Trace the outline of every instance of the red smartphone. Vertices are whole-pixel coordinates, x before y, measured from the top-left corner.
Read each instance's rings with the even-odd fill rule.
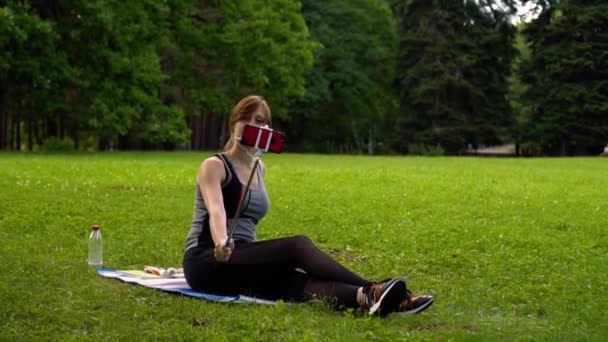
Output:
[[[241,144],[259,149],[264,151],[276,153],[281,153],[283,149],[284,134],[280,132],[267,128],[259,127],[250,125],[246,125],[244,128],[243,134],[241,138]]]

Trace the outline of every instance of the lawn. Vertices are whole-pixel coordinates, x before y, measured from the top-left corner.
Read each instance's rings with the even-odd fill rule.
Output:
[[[389,340],[404,339],[437,340],[603,340],[608,339],[608,158],[509,159],[338,156],[285,154],[264,156],[271,209],[257,230],[260,240],[303,233],[346,265],[370,280],[405,274],[412,290],[436,295],[436,303],[421,315],[371,318],[352,312],[336,312],[321,303],[268,306],[219,304],[168,294],[99,277],[86,263],[88,235],[92,224],[100,224],[104,236],[104,266],[123,269],[142,269],[144,265],[180,266],[194,200],[194,180],[200,161],[210,153],[91,153],[52,155],[1,152],[0,157],[0,257],[3,263],[0,284],[0,340],[72,340],[77,339],[144,340]]]

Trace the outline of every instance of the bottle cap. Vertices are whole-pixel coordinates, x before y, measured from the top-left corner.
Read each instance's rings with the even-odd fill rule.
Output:
[[[92,228],[93,231],[96,231],[100,229],[99,226],[100,225],[93,225]]]

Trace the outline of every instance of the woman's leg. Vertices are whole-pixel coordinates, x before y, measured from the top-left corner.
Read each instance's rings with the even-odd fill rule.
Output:
[[[357,299],[358,292],[362,287],[354,285],[339,282],[320,280],[312,278],[309,279],[304,288],[303,300],[319,299],[324,300],[328,300],[338,308],[358,308],[360,304]]]
[[[304,290],[309,278],[307,274],[283,265],[259,264],[231,264],[216,261],[213,256],[213,248],[207,249],[193,249],[185,253],[183,265],[186,278],[190,287],[195,290],[209,293],[225,295],[239,295],[243,294],[266,299],[292,301],[302,301],[307,299],[304,295]]]
[[[268,240],[249,243],[237,244],[230,259],[227,263],[231,265],[268,265],[287,266],[293,268],[299,268],[303,270],[311,277],[320,280],[353,285],[360,287],[371,283],[347,269],[332,258],[317,248],[311,240],[304,236],[296,236],[287,238]]]
[[[301,236],[250,243],[239,243],[235,248],[231,258],[228,262],[217,262],[213,256],[213,248],[195,250],[186,252],[184,259],[184,268],[188,282],[195,290],[227,295],[247,294],[263,298],[303,301],[315,298],[324,299],[335,299],[336,306],[349,307],[358,307],[360,303],[367,303],[370,307],[374,304],[374,312],[387,313],[392,312],[405,293],[405,282],[396,282],[398,279],[377,283],[371,283],[351,272],[315,247],[308,238]],[[306,273],[297,271],[296,268],[302,268]],[[380,304],[384,297],[384,302]]]

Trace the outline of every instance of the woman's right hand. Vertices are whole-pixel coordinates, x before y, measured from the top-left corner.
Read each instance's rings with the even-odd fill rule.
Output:
[[[234,241],[230,241],[229,247],[226,246],[226,241],[224,240],[217,244],[216,245],[214,251],[214,256],[216,260],[222,262],[226,262],[230,259],[232,252],[234,249]]]

